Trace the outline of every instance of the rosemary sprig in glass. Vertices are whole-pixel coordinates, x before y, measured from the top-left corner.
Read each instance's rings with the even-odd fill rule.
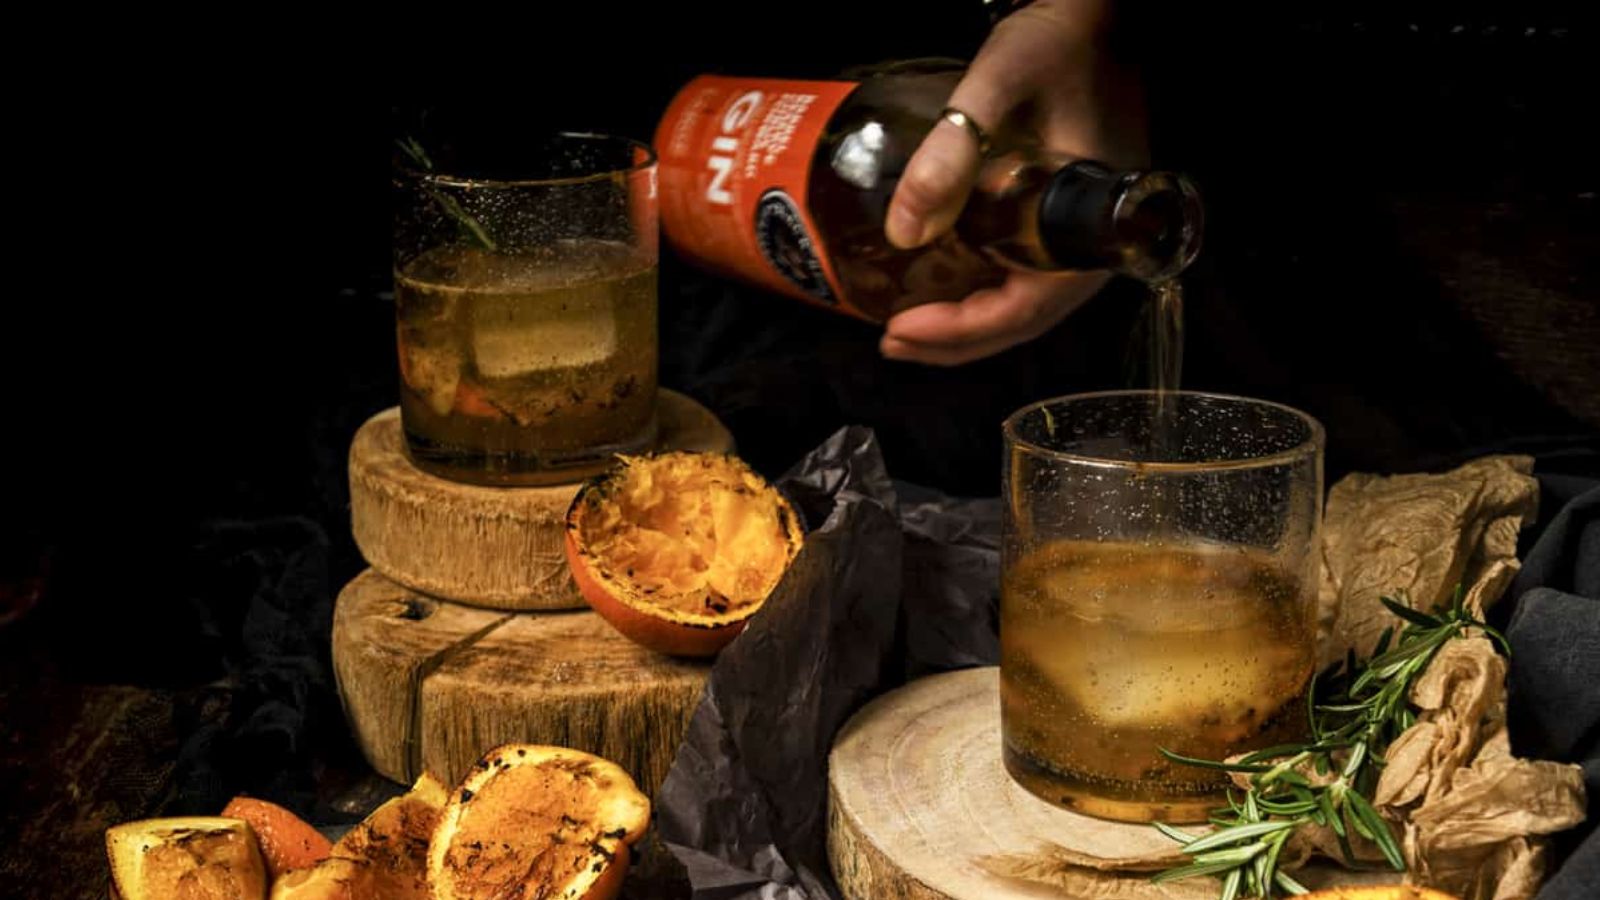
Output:
[[[492,252],[498,248],[480,223],[462,207],[455,198],[434,188],[424,180],[420,188],[431,197],[458,225],[468,235],[483,249]],[[410,136],[396,141],[398,147],[417,167],[426,172],[434,172],[434,166],[430,156],[416,139]]]
[[[1463,591],[1458,587],[1452,602],[1425,614],[1395,598],[1381,597],[1383,604],[1405,623],[1397,635],[1393,628],[1385,629],[1370,658],[1358,663],[1354,655],[1317,677],[1306,694],[1311,741],[1261,749],[1231,763],[1187,757],[1162,749],[1165,757],[1182,764],[1250,776],[1240,799],[1230,789],[1227,808],[1217,810],[1210,819],[1216,830],[1200,837],[1157,822],[1155,827],[1181,844],[1193,862],[1157,873],[1156,882],[1211,875],[1221,879],[1221,900],[1305,893],[1306,889],[1278,867],[1280,853],[1295,830],[1308,824],[1328,827],[1336,836],[1347,864],[1358,865],[1348,837],[1352,833],[1372,841],[1395,870],[1404,871],[1405,863],[1392,832],[1371,803],[1389,743],[1416,721],[1408,699],[1410,688],[1443,645],[1470,627],[1480,628],[1510,653],[1503,635],[1465,610]]]

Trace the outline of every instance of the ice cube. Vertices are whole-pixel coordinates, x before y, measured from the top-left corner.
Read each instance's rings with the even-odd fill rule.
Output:
[[[1208,633],[1142,633],[1135,627],[1116,630],[1085,625],[1036,630],[1015,640],[1020,650],[1064,698],[1106,727],[1185,727],[1248,732],[1295,694],[1301,668],[1282,648],[1260,640],[1260,632],[1247,629],[1212,630]]]
[[[485,378],[508,378],[545,371],[573,368],[600,363],[617,353],[616,317],[610,308],[597,309],[593,303],[577,304],[555,302],[548,298],[510,295],[481,297],[474,305],[471,335],[472,351],[478,372]]]

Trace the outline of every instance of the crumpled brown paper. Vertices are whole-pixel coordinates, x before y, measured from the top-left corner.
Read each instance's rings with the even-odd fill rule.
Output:
[[[1447,643],[1412,689],[1411,702],[1421,710],[1417,722],[1390,746],[1374,802],[1403,825],[1403,848],[1408,864],[1408,880],[1446,890],[1469,900],[1527,898],[1536,893],[1544,872],[1543,836],[1574,826],[1584,817],[1584,787],[1579,766],[1512,757],[1505,724],[1505,661],[1484,637],[1472,637]]]
[[[1420,710],[1417,723],[1390,746],[1375,802],[1388,819],[1400,824],[1409,882],[1440,888],[1470,900],[1511,900],[1532,897],[1544,875],[1544,836],[1571,827],[1584,818],[1584,792],[1580,767],[1512,757],[1505,727],[1505,661],[1482,636],[1448,643],[1413,688],[1412,700]],[[1385,628],[1402,625],[1378,598],[1401,596],[1423,611],[1449,600],[1459,583],[1467,605],[1478,618],[1499,599],[1518,569],[1517,535],[1536,512],[1538,488],[1528,456],[1485,457],[1447,473],[1391,476],[1351,475],[1331,488],[1325,510],[1318,601],[1319,655],[1324,664],[1342,659],[1348,650],[1368,656]],[[1078,883],[1087,873],[1142,872],[1170,863],[1170,855],[1091,861],[1055,845],[1030,854],[1014,854],[982,861],[991,873],[1047,884]],[[1303,828],[1281,866],[1290,871],[1311,855],[1340,856],[1334,836]],[[1382,859],[1373,844],[1356,838],[1354,851],[1362,859]]]
[[[1412,689],[1412,701],[1421,711],[1417,723],[1390,746],[1374,802],[1402,829],[1408,881],[1440,888],[1470,900],[1532,898],[1544,874],[1543,836],[1570,827],[1583,819],[1584,793],[1579,767],[1511,757],[1505,728],[1506,664],[1485,637],[1472,637],[1447,643]],[[1499,599],[1521,565],[1515,556],[1518,531],[1537,512],[1538,488],[1528,456],[1495,456],[1476,460],[1448,473],[1390,476],[1351,475],[1331,489],[1324,518],[1322,575],[1319,587],[1319,658],[1326,665],[1352,649],[1359,655],[1369,654],[1384,629],[1398,623],[1377,598],[1399,594],[1424,611],[1448,601],[1459,583],[1468,608],[1479,617]]]
[[[1324,513],[1318,607],[1319,666],[1339,661],[1350,648],[1360,656],[1369,654],[1384,629],[1397,622],[1378,598],[1403,592],[1414,607],[1426,610],[1450,599],[1457,583],[1466,590],[1466,604],[1479,615],[1499,598],[1519,568],[1516,552],[1518,532],[1536,513],[1539,484],[1531,475],[1533,458],[1524,456],[1495,456],[1479,459],[1446,473],[1385,476],[1351,474],[1330,489]]]

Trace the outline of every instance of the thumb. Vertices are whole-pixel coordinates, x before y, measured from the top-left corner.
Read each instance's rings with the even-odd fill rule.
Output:
[[[977,178],[983,160],[977,137],[967,128],[941,118],[911,157],[891,199],[885,229],[889,242],[902,249],[920,246],[952,228]],[[1003,54],[981,52],[948,100],[949,107],[965,114],[988,136],[1022,99],[1014,87],[1019,80],[1006,63]]]

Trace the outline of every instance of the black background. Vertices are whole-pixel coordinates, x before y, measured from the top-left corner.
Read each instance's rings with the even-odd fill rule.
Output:
[[[343,454],[362,420],[396,401],[388,246],[388,167],[393,136],[419,126],[497,131],[596,130],[648,139],[670,94],[699,71],[820,77],[850,64],[910,56],[971,55],[985,28],[975,4],[854,3],[529,6],[511,14],[480,7],[395,9],[358,28],[315,17],[138,23],[138,31],[67,37],[70,53],[21,67],[12,233],[20,236],[4,313],[0,574],[12,581],[46,571],[42,603],[23,625],[0,628],[0,655],[44,660],[64,678],[181,686],[208,683],[251,658],[241,624],[256,575],[219,562],[310,535],[319,548],[288,649],[321,665],[331,594],[362,566],[349,537]],[[1572,5],[1508,4],[1492,14],[1341,2],[1262,14],[1131,3],[1127,48],[1149,67],[1158,164],[1194,174],[1208,200],[1208,243],[1191,277],[1187,386],[1276,398],[1318,415],[1329,428],[1329,481],[1348,470],[1417,470],[1501,447],[1539,451],[1546,470],[1593,470],[1596,428],[1547,387],[1522,378],[1460,302],[1470,291],[1526,284],[1598,304],[1594,33]],[[879,360],[874,329],[701,275],[666,257],[661,281],[662,383],[697,396],[725,418],[748,460],[774,475],[846,423],[877,428],[892,475],[962,495],[992,494],[998,486],[1000,418],[1040,396],[1132,383],[1127,353],[1142,296],[1118,284],[1045,339],[969,367],[937,369]],[[1496,265],[1464,282],[1442,274],[1468,247]],[[1561,340],[1561,323],[1534,321]]]

